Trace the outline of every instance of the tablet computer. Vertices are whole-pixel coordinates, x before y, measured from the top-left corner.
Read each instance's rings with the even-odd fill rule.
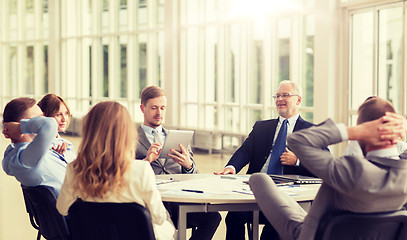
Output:
[[[168,158],[168,152],[169,154],[171,149],[174,149],[180,152],[181,152],[181,150],[178,144],[182,144],[185,148],[187,148],[191,141],[194,133],[194,131],[180,130],[169,130],[166,137],[165,141],[160,154],[159,158]]]

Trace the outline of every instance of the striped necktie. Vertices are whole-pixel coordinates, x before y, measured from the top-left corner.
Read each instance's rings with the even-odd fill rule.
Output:
[[[154,142],[157,143],[161,143],[161,142],[158,131],[155,129],[153,129]]]

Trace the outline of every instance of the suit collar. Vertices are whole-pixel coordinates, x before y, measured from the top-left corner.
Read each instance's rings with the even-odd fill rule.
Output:
[[[298,118],[295,124],[293,131],[296,131],[302,129],[303,124],[306,122],[304,119],[303,120],[299,114],[298,117]]]
[[[145,133],[142,127],[140,125],[137,129],[138,137],[138,142],[142,145],[147,149],[149,149],[150,145],[151,145],[145,134]]]
[[[288,126],[295,126],[296,123],[298,118],[299,118],[299,114],[295,115],[294,116],[287,119],[288,120]],[[281,123],[285,120],[286,120],[286,118],[280,116],[276,119],[278,119],[278,123],[282,124]]]
[[[370,159],[371,158],[375,157],[390,158],[388,157],[395,159],[400,159],[398,150],[395,146],[390,148],[379,149],[371,151],[370,151],[366,154],[366,158]]]
[[[367,159],[372,162],[375,163],[385,166],[389,167],[402,168],[407,168],[407,160],[403,154],[399,157],[398,149],[395,147],[392,148],[382,149],[368,152],[366,156]]]
[[[306,121],[303,119],[302,119],[300,115],[296,115],[296,116],[292,117],[293,119],[294,117],[298,116],[298,118],[296,120],[295,125],[293,131],[295,131],[299,130],[303,128],[303,125]],[[276,120],[272,122],[273,135],[273,137],[280,117],[279,117],[275,119]]]
[[[297,119],[299,118],[299,114],[295,115],[287,119],[289,123],[289,124],[293,124],[296,123]],[[276,119],[280,120],[278,121],[281,122],[285,120],[286,118],[280,116]]]
[[[151,134],[153,132],[154,128],[150,127],[146,125],[143,124],[139,126],[142,128],[143,132],[144,131]],[[155,130],[157,130],[157,132],[162,132],[164,128],[163,127],[161,124],[160,126],[156,127]]]
[[[396,159],[392,159],[380,157],[371,157],[367,159],[370,160],[368,161],[384,166],[394,168],[407,168],[407,160],[406,158]]]

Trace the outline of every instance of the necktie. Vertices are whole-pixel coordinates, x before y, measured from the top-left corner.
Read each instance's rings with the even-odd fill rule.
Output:
[[[287,129],[287,125],[288,121],[289,120],[285,119],[282,124],[279,132],[273,147],[267,172],[269,174],[282,174],[282,166],[280,160],[280,158],[282,154],[285,150],[286,145]]]
[[[161,142],[158,131],[155,129],[153,129],[154,142],[157,143],[161,143]]]

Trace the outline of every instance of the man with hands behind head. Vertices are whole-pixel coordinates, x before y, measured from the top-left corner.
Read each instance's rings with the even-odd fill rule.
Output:
[[[9,175],[13,176],[22,184],[26,186],[35,186],[42,185],[50,188],[56,197],[58,196],[61,186],[64,180],[67,162],[62,156],[51,149],[52,143],[57,133],[58,125],[54,118],[43,117],[43,113],[36,103],[35,99],[22,97],[14,99],[7,104],[3,113],[3,134],[8,138],[10,138],[12,143],[6,149],[2,163],[4,171]]]
[[[167,158],[159,158],[160,152],[168,131],[162,125],[165,115],[167,104],[167,99],[163,90],[156,86],[150,86],[143,89],[141,95],[141,103],[140,108],[144,116],[144,123],[137,129],[138,135],[138,140],[136,152],[136,159],[150,162],[152,169],[156,175],[165,174],[192,174],[198,172],[197,168],[193,159],[193,154],[189,146],[184,146],[180,143],[181,153],[172,148]],[[189,213],[187,216],[187,226],[192,227],[198,227],[193,233],[190,239],[211,239],[217,228],[221,220],[219,212],[209,212],[207,213]],[[178,219],[178,204],[168,202],[164,202],[173,222],[177,227]]]
[[[405,134],[406,119],[396,115],[392,104],[386,100],[377,97],[364,102],[359,109],[358,114],[357,127],[346,127],[342,124],[336,124],[329,119],[317,126],[294,133],[287,138],[288,144],[301,159],[306,168],[318,177],[323,179],[323,183],[308,213],[293,199],[280,190],[268,175],[260,173],[253,174],[248,181],[260,208],[271,224],[278,232],[281,239],[294,240],[314,239],[319,223],[323,221],[323,217],[341,211],[347,211],[359,213],[387,212],[401,209],[407,203],[407,151],[400,155],[395,145]],[[334,157],[331,153],[321,150],[321,148],[348,140],[358,140],[365,156],[343,156],[339,158]]]

